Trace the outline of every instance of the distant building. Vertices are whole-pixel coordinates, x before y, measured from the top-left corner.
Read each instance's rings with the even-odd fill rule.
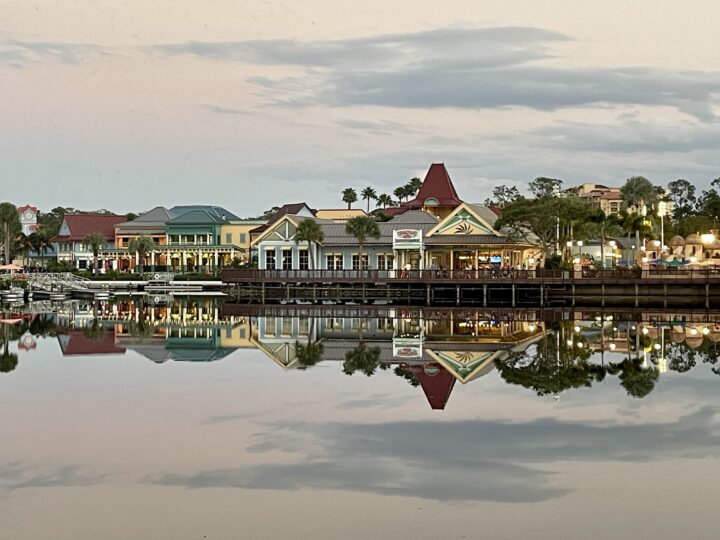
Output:
[[[355,208],[349,209],[320,209],[315,212],[315,216],[320,219],[324,219],[339,222],[346,222],[355,217],[365,217],[368,215],[364,210]]]
[[[25,205],[18,208],[19,219],[22,227],[22,233],[28,236],[37,230],[37,222],[38,210],[35,206]]]
[[[618,214],[622,207],[622,196],[621,189],[616,187],[608,187],[603,185],[590,183],[585,183],[576,188],[578,197],[585,200],[594,206],[598,207],[607,215]]]

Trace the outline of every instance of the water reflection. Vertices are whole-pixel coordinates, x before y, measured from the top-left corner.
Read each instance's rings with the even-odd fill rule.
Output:
[[[210,362],[222,359],[239,349],[257,349],[284,370],[306,370],[321,365],[338,365],[346,375],[369,376],[387,370],[423,392],[431,409],[445,409],[457,383],[464,385],[477,380],[495,370],[505,382],[557,400],[567,390],[589,388],[600,382],[618,384],[632,398],[643,398],[652,392],[666,371],[685,373],[700,363],[710,365],[712,374],[720,374],[718,343],[720,339],[720,317],[708,314],[633,312],[616,314],[579,312],[487,312],[475,310],[432,311],[383,309],[372,311],[346,311],[239,313],[237,306],[224,307],[214,298],[181,298],[157,305],[140,296],[120,302],[90,303],[73,302],[54,306],[51,312],[3,314],[1,372],[13,371],[18,365],[18,354],[32,352],[41,336],[55,336],[63,356],[94,355],[122,355],[131,350],[156,363],[175,361]]]

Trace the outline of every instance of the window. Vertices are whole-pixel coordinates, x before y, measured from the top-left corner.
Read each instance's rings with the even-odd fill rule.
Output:
[[[309,254],[307,250],[299,250],[298,255],[299,253],[299,269],[302,270],[308,270],[309,268]]]
[[[327,254],[326,259],[327,269],[332,270],[343,270],[343,259],[342,254]]]
[[[246,233],[240,233],[239,236],[239,243],[242,244],[246,243]]]
[[[292,270],[292,249],[282,249],[282,270]]]
[[[352,270],[364,270],[368,269],[368,254],[352,254]]]
[[[377,266],[379,270],[390,270],[393,268],[394,260],[394,255],[390,254],[379,254],[378,259]]]
[[[268,249],[265,253],[265,263],[266,269],[271,270],[276,269],[276,264],[275,249]]]
[[[225,238],[225,243],[228,244],[232,244],[232,233],[226,233]]]

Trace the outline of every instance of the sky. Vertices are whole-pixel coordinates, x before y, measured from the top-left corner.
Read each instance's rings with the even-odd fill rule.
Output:
[[[720,173],[720,61],[715,38],[720,5],[713,0],[609,0],[594,3],[553,0],[444,0],[441,4],[395,0],[192,0],[0,0],[0,199],[48,210],[56,206],[140,212],[158,205],[219,204],[242,216],[254,216],[278,204],[305,201],[315,208],[341,208],[341,189],[371,187],[386,194],[415,176],[422,178],[432,162],[444,162],[463,200],[482,202],[498,184],[524,189],[535,176],[560,177],[567,187],[589,181],[619,186],[628,177],[642,174],[658,185],[682,177],[704,189]]]

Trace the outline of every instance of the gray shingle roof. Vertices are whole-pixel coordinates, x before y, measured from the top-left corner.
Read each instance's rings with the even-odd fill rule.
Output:
[[[177,217],[191,212],[200,211],[204,211],[225,221],[236,220],[241,219],[236,215],[222,207],[211,205],[182,205],[180,206],[176,206],[170,209],[170,213]]]
[[[155,227],[164,227],[165,223],[175,217],[169,210],[162,206],[158,206],[142,214],[132,221],[128,221],[118,224],[116,227],[122,231],[128,232],[137,229],[143,229]]]

